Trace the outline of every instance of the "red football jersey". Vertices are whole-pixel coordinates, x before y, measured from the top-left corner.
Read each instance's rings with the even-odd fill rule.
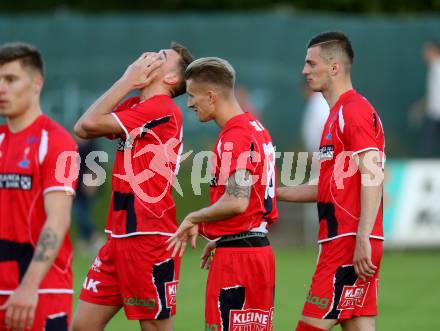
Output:
[[[42,113],[31,125],[16,133],[11,133],[6,125],[0,126],[0,294],[7,295],[18,286],[31,260],[43,226],[46,220],[46,215],[44,205],[44,194],[53,191],[64,191],[74,194],[77,179],[64,181],[63,178],[73,178],[74,172],[77,168],[73,163],[76,157],[77,145],[68,132],[58,124]],[[67,235],[59,251],[57,258],[44,279],[40,287],[39,293],[72,293],[72,274],[71,267],[72,249],[69,235]],[[70,153],[70,157],[65,158],[59,157],[62,152]]]
[[[182,142],[182,115],[180,110],[170,97],[165,95],[157,95],[143,101],[136,97],[129,98],[118,106],[113,114],[125,133],[119,138],[113,170],[112,181],[112,194],[107,221],[106,231],[114,237],[125,237],[146,234],[173,235],[177,228],[175,204],[172,195],[172,187],[178,168],[183,147]]]
[[[269,133],[255,117],[246,112],[230,119],[220,133],[212,155],[210,194],[211,205],[215,203],[224,194],[228,178],[237,170],[249,170],[253,177],[253,182],[248,209],[244,212],[229,219],[213,222],[200,223],[199,230],[202,235],[210,239],[214,239],[224,235],[237,234],[246,231],[254,231],[267,232],[267,227],[277,219],[278,215],[275,195],[276,183],[275,150]]]
[[[369,150],[377,150],[381,152],[382,169],[385,161],[384,148],[385,144],[383,127],[378,114],[369,102],[354,90],[350,90],[340,96],[336,104],[332,108],[324,127],[320,145],[320,170],[318,190],[318,210],[320,224],[318,238],[318,242],[323,242],[347,235],[356,235],[358,226],[361,208],[361,178],[360,173],[352,157],[356,154]],[[383,205],[381,202],[374,227],[371,234],[371,238],[383,239]]]

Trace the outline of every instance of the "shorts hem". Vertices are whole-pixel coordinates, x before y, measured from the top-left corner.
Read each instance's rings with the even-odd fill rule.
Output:
[[[85,298],[81,296],[80,295],[79,300],[90,303],[98,305],[109,306],[117,306],[122,307],[122,303],[109,302],[104,299],[88,298],[90,297]]]
[[[154,316],[148,315],[150,316],[142,315],[137,315],[125,314],[126,318],[129,320],[165,320],[170,318],[174,316],[176,314],[169,314],[171,315],[167,318],[163,318],[159,319]]]

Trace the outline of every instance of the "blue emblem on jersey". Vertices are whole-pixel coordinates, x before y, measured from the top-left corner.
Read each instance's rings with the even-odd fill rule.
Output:
[[[326,138],[326,140],[331,140],[332,139],[332,135],[329,131],[329,133],[327,133]]]
[[[25,159],[24,159],[22,160],[18,163],[18,165],[19,167],[24,168],[28,168],[30,163],[29,160]]]
[[[34,143],[38,141],[38,137],[34,135],[32,135],[28,137],[27,140],[27,144],[29,145]]]
[[[29,146],[27,147],[26,147],[24,151],[23,158],[18,164],[19,167],[24,168],[28,168],[30,164],[30,161],[28,159],[28,155],[30,150]]]

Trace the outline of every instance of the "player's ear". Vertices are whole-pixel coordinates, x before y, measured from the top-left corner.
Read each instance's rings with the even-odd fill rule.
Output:
[[[212,90],[208,90],[207,92],[209,101],[210,104],[214,104],[217,98],[217,94],[216,92]]]
[[[330,75],[333,76],[337,75],[338,73],[341,69],[341,64],[339,62],[335,61],[336,62],[331,63],[330,68]]]
[[[39,73],[35,73],[33,79],[33,88],[36,93],[40,93],[42,89],[44,84],[44,80],[43,76]]]
[[[166,74],[163,80],[166,84],[174,86],[174,85],[178,84],[179,80],[179,76],[175,73],[171,72],[167,74]]]

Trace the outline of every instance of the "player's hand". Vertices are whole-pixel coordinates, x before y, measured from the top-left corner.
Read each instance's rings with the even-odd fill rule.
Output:
[[[145,87],[149,85],[158,75],[157,69],[164,63],[164,58],[162,54],[158,53],[151,52],[147,52],[142,54],[139,58],[128,67],[125,72],[121,79],[123,81],[130,85],[132,89],[140,89]]]
[[[353,261],[354,267],[356,274],[365,282],[366,278],[373,277],[376,272],[377,268],[372,262],[371,257],[371,244],[369,238],[356,237],[356,244]]]
[[[188,214],[182,222],[177,230],[172,237],[167,240],[168,245],[167,250],[170,250],[173,246],[174,248],[172,253],[172,257],[175,257],[180,250],[179,256],[181,257],[186,249],[188,240],[190,239],[191,245],[194,249],[196,246],[196,242],[198,234],[198,225],[191,222],[192,214]]]
[[[5,315],[5,323],[8,328],[21,331],[32,328],[34,321],[36,308],[38,301],[38,288],[30,288],[21,284],[1,307],[0,305],[0,310],[6,310]]]
[[[216,246],[216,241],[209,241],[206,245],[203,251],[201,258],[200,268],[208,270],[210,268],[214,254]]]

